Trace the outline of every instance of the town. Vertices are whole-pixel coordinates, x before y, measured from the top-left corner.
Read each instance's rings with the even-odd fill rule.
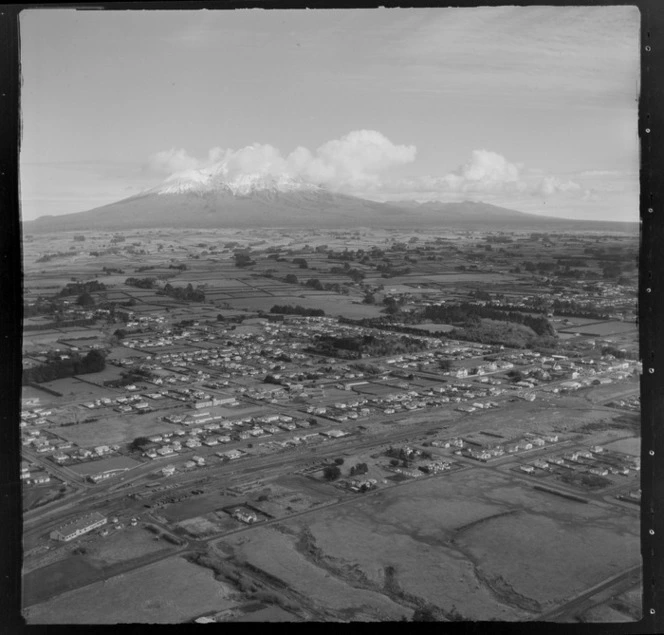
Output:
[[[96,585],[122,574],[137,595],[144,575],[167,574],[166,596],[178,593],[178,579],[199,579],[202,593],[159,615],[158,621],[274,621],[368,619],[407,619],[423,610],[443,620],[474,619],[535,620],[554,615],[572,622],[601,610],[633,620],[640,610],[638,519],[639,501],[639,360],[636,336],[636,235],[474,232],[216,230],[152,231],[25,235],[25,304],[23,394],[21,421],[25,523],[24,602],[27,615],[47,614],[65,624],[83,606],[117,603],[126,591],[101,594]],[[593,561],[598,570],[586,586],[561,574],[530,593],[522,580],[517,586],[509,563],[475,553],[490,529],[458,534],[466,524],[486,517],[498,537],[508,541],[532,531],[553,535],[576,518],[602,518],[607,527]],[[385,564],[385,582],[338,567],[344,559],[367,567],[371,550],[358,535],[341,538],[349,522],[362,528],[365,508],[375,505],[394,507],[395,537],[443,525],[445,550],[463,549],[480,574],[459,573],[464,594],[441,604],[420,582],[407,582],[418,557],[407,544]],[[570,528],[558,546],[573,568],[584,564]],[[587,589],[620,570],[608,596]],[[223,601],[213,601],[215,581],[204,577],[209,568],[223,581]],[[135,618],[148,616],[135,600]],[[297,564],[299,574],[289,573],[288,560]],[[496,575],[516,587],[499,587]],[[409,518],[414,529],[397,528]],[[588,539],[600,529],[586,528]]]

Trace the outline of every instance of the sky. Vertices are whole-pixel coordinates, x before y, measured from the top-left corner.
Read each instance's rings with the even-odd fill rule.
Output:
[[[222,164],[237,174],[286,174],[330,189],[374,200],[477,200],[526,212],[570,218],[638,221],[638,133],[639,13],[636,7],[607,7],[505,7],[344,10],[127,11],[25,10],[20,14],[22,138],[20,156],[22,219],[89,210],[145,191],[177,173]]]

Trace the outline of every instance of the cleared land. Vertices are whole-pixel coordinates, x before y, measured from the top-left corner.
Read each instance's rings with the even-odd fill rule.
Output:
[[[231,546],[234,553],[254,566],[286,582],[292,591],[301,596],[303,600],[313,602],[319,610],[330,611],[332,617],[365,621],[398,620],[401,616],[408,615],[408,611],[378,592],[358,588],[337,577],[331,576],[299,553],[296,547],[296,537],[273,529],[259,528],[250,533],[225,543]]]
[[[347,598],[347,586],[357,589],[349,608],[363,602],[365,611],[384,611],[384,605],[365,593],[372,591],[406,607],[432,603],[446,613],[454,609],[470,620],[497,618],[506,621],[527,619],[640,562],[638,529],[631,518],[616,518],[612,511],[593,505],[585,505],[532,490],[518,482],[483,468],[407,484],[406,486],[358,498],[356,503],[321,511],[314,516],[282,523],[283,529],[265,528],[224,541],[242,558],[304,594],[305,587],[314,605],[341,613],[342,598]]]
[[[87,476],[92,474],[96,474],[110,470],[123,469],[132,469],[142,464],[126,456],[115,456],[104,459],[97,460],[70,466],[70,470],[82,476]]]
[[[101,445],[118,445],[131,441],[137,437],[150,435],[173,430],[173,425],[161,422],[147,415],[122,416],[118,415],[104,416],[103,421],[61,427],[57,429],[58,435],[84,448],[89,448]]]
[[[635,456],[640,456],[641,452],[641,438],[632,437],[634,438],[623,439],[604,445],[605,449],[632,455]]]
[[[59,596],[49,601],[24,609],[24,617],[29,624],[107,624],[130,623],[179,623],[193,619],[205,613],[218,611],[234,607],[237,603],[230,597],[234,589],[214,579],[212,571],[190,563],[180,557],[173,557],[125,575],[120,575]]]

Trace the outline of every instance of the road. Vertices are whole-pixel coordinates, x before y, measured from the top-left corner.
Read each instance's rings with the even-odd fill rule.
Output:
[[[637,565],[600,583],[553,609],[533,619],[537,621],[559,622],[572,619],[596,605],[606,601],[612,597],[637,585],[641,580],[641,565]]]

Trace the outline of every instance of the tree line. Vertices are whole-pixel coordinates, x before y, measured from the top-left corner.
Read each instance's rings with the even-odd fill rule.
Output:
[[[102,371],[106,367],[104,353],[98,350],[92,350],[82,357],[76,353],[72,353],[68,359],[53,359],[36,367],[24,369],[22,375],[22,383],[24,384],[48,382],[63,378]]]

